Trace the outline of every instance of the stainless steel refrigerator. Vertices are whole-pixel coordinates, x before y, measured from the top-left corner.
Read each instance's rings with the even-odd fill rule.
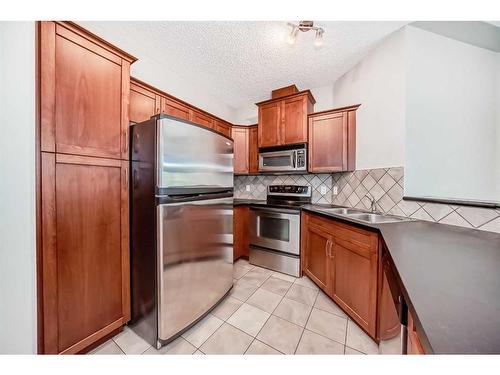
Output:
[[[131,125],[131,298],[132,313],[131,328],[152,345],[158,348],[174,339],[205,316],[232,288],[233,246],[233,140],[209,129],[164,115],[158,115],[145,122]]]

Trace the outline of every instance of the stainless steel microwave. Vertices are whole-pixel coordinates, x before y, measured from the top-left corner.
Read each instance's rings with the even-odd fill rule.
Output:
[[[298,146],[281,149],[260,150],[259,155],[259,172],[303,172],[307,171],[307,149],[305,145],[300,145]]]

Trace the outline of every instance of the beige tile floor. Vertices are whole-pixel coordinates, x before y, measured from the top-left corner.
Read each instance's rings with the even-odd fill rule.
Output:
[[[234,266],[234,286],[229,296],[201,321],[174,341],[158,350],[152,347],[128,328],[94,350],[89,354],[378,354],[378,345],[367,335],[328,297],[307,277],[296,278],[251,265],[246,260],[238,260]]]

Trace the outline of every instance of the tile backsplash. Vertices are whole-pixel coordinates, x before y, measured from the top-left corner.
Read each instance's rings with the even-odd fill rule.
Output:
[[[377,201],[377,210],[386,213],[429,221],[495,232],[500,233],[500,209],[479,208],[446,204],[419,202],[403,200],[404,176],[404,167],[392,167],[328,174],[323,174],[264,176],[235,176],[235,197],[245,199],[266,199],[266,185],[275,184],[310,184],[313,188],[312,203],[321,203],[366,209],[370,209],[370,199],[364,195],[369,192]],[[337,194],[333,194],[335,185],[337,189]],[[251,191],[245,191],[248,184]],[[323,186],[325,194],[320,194]]]

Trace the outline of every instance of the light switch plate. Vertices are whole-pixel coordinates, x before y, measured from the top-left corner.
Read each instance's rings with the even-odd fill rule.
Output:
[[[333,194],[336,195],[338,194],[338,186],[336,185],[334,186],[333,187]]]
[[[250,189],[250,185],[246,185],[246,191],[249,192],[250,192],[251,188]]]
[[[327,190],[326,186],[322,186],[321,185],[320,190],[321,195],[325,195],[327,191]]]

